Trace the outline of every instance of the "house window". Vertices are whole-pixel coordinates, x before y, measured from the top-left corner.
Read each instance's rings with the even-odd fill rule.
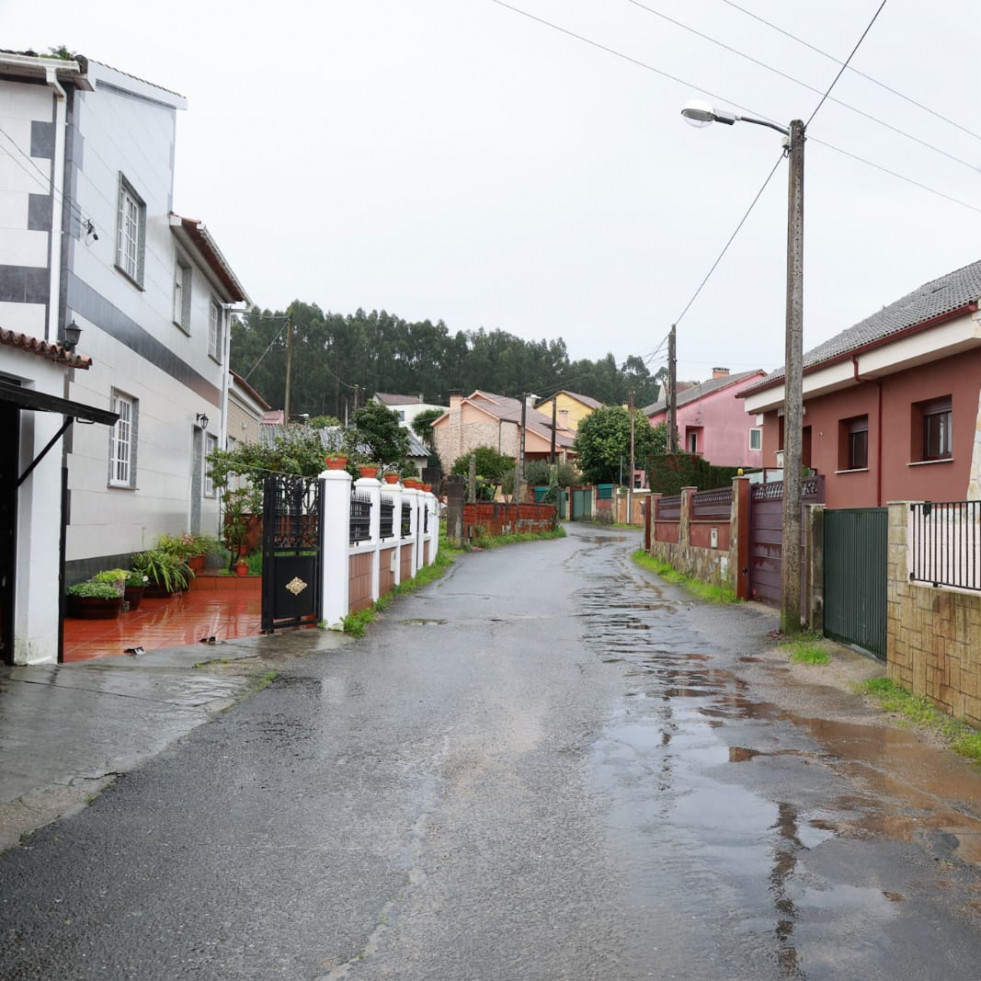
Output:
[[[754,428],[749,430],[749,449],[752,451],[760,451],[762,448],[762,428]]]
[[[110,487],[136,488],[136,450],[138,411],[138,401],[127,395],[114,391],[111,400],[111,410],[120,416],[110,432],[110,462],[109,483]]]
[[[186,332],[190,330],[191,273],[191,266],[178,256],[175,265],[175,270],[173,304],[173,322]]]
[[[695,454],[699,452],[699,442],[700,428],[692,428],[690,427],[686,429],[686,448],[688,453]]]
[[[839,424],[839,470],[860,470],[868,468],[868,415],[842,420]]]
[[[121,174],[119,180],[116,255],[116,266],[129,278],[141,288],[143,284],[145,237],[146,205]]]
[[[223,338],[222,325],[222,308],[215,300],[211,300],[209,320],[209,355],[216,361],[221,363],[222,359]]]
[[[919,416],[919,426],[914,428],[914,433],[918,427],[920,435],[919,459],[923,461],[950,459],[952,455],[952,401],[950,395],[914,405],[914,418]]]
[[[210,465],[208,461],[210,454],[218,448],[218,438],[216,434],[206,433],[205,437],[203,450],[204,454],[204,474],[203,495],[208,498],[216,498],[216,488],[212,476]]]

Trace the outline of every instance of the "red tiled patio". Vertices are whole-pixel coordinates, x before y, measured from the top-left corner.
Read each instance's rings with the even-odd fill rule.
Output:
[[[94,620],[66,618],[64,622],[64,662],[71,662],[124,654],[127,648],[142,647],[145,651],[196,644],[213,636],[216,642],[260,634],[261,604],[261,577],[235,577],[198,574],[187,592],[163,599],[143,599],[138,610],[122,613],[114,619]]]

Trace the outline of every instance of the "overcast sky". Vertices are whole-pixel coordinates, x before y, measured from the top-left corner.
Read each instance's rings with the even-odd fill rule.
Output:
[[[175,210],[205,222],[256,304],[282,310],[294,297],[338,313],[379,308],[409,320],[441,319],[452,329],[498,328],[528,339],[565,339],[571,358],[640,355],[655,369],[665,360],[664,337],[677,320],[680,378],[706,378],[714,366],[769,369],[783,363],[787,181],[785,160],[697,300],[683,313],[781,154],[780,133],[750,124],[691,128],[678,113],[692,97],[779,122],[810,118],[840,66],[753,17],[760,18],[844,61],[876,13],[876,0],[642,0],[507,0],[514,7],[557,26],[551,28],[493,0],[300,0],[139,4],[93,0],[0,0],[3,48],[44,51],[57,44],[185,95],[190,105],[178,118]],[[850,64],[876,81],[846,71],[809,126],[805,171],[805,350],[929,280],[981,258],[981,102],[976,53],[981,34],[981,4],[974,0],[888,0]]]

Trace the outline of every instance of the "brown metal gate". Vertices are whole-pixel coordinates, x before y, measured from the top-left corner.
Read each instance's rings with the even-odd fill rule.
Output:
[[[781,600],[783,481],[752,485],[750,496],[750,597],[778,606]],[[803,516],[804,504],[824,503],[824,477],[818,476],[803,480],[801,501],[802,515],[800,548],[804,548],[804,533],[806,526]],[[801,610],[806,609],[804,582],[806,563],[802,554],[801,568],[802,584]]]

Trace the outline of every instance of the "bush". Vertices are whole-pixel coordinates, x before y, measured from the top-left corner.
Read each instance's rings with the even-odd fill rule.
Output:
[[[713,466],[699,456],[686,453],[675,454],[652,454],[647,459],[647,469],[651,491],[669,495],[680,494],[683,487],[690,486],[703,490],[729,487],[739,468]]]
[[[121,596],[117,586],[110,582],[101,582],[89,580],[70,586],[67,591],[67,595],[88,598],[117,599]]]

